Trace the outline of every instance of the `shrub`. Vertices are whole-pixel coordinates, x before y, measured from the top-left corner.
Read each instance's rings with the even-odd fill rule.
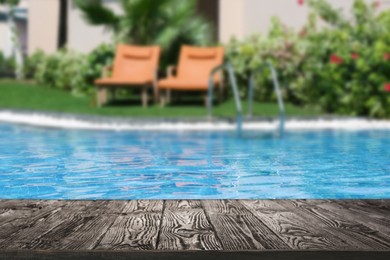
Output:
[[[86,56],[75,52],[63,49],[52,55],[49,55],[42,59],[39,65],[37,66],[35,74],[35,79],[38,83],[60,89],[71,91],[75,95],[82,95],[90,92],[90,87],[85,79],[85,75],[88,70],[88,64],[86,61]]]
[[[284,98],[293,103],[303,105],[307,104],[314,105],[327,112],[337,113],[357,116],[390,117],[390,94],[386,93],[390,90],[390,77],[389,73],[390,69],[390,11],[376,15],[376,4],[368,5],[362,0],[355,0],[352,11],[353,20],[345,18],[341,12],[322,0],[312,0],[308,2],[312,12],[305,27],[301,31],[296,32],[282,25],[277,19],[273,19],[273,24],[267,37],[253,36],[241,42],[234,40],[228,45],[228,55],[239,75],[245,75],[241,79],[245,86],[249,70],[260,70],[267,60],[271,61],[278,69],[280,81],[284,87]],[[263,87],[257,88],[257,96],[262,100],[272,100],[273,96],[272,84],[266,71],[257,78],[258,85]],[[319,19],[326,23],[323,27],[317,25]],[[242,88],[242,93],[246,93],[246,88]]]
[[[24,65],[24,74],[26,78],[33,78],[37,70],[37,68],[41,62],[45,59],[45,55],[43,51],[42,50],[38,50],[31,55],[27,57],[26,57]]]
[[[93,85],[94,80],[101,77],[101,75],[103,67],[112,65],[112,64],[114,57],[115,52],[115,48],[113,45],[103,44],[96,48],[89,54],[87,55],[86,59],[88,69],[85,73],[84,75],[86,83],[92,87]]]
[[[285,98],[291,101],[300,101],[299,92],[293,91],[289,87],[290,79],[295,77],[299,68],[304,60],[304,48],[303,42],[299,40],[298,35],[284,26],[277,18],[273,18],[270,30],[267,36],[257,35],[250,36],[242,42],[233,39],[228,46],[227,51],[227,55],[229,60],[233,65],[237,73],[237,76],[240,83],[242,96],[246,96],[247,92],[248,78],[251,71],[255,72],[257,83],[255,87],[256,97],[262,101],[268,101],[274,99],[274,94],[272,82],[270,80],[270,72],[268,68],[267,61],[271,62],[275,66],[278,71],[280,80],[282,85],[287,87],[284,92]]]
[[[1,76],[10,77],[14,77],[14,73],[16,65],[14,59],[12,58],[6,58],[2,52],[0,52],[0,78]]]
[[[71,91],[75,96],[87,95],[94,92],[94,80],[101,76],[101,72],[103,67],[111,64],[114,56],[114,46],[103,44],[87,55],[80,54],[76,52],[63,49],[51,55],[46,55],[41,52],[37,52],[28,59],[28,71],[33,72],[35,80],[40,84],[55,88]]]
[[[306,90],[310,88],[311,101],[316,103],[326,111],[356,116],[361,115],[366,115],[374,117],[390,117],[390,111],[389,107],[390,97],[385,91],[384,86],[390,79],[388,72],[390,68],[390,61],[385,57],[390,51],[390,12],[385,12],[378,16],[375,12],[376,5],[368,5],[362,0],[355,0],[352,10],[353,17],[352,22],[345,18],[338,12],[332,10],[321,1],[311,1],[311,8],[330,26],[320,30],[314,30],[308,34],[309,47],[307,51],[307,59],[303,68],[307,82]]]

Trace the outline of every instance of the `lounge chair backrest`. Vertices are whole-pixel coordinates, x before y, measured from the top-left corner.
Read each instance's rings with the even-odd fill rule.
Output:
[[[177,74],[178,78],[184,79],[195,80],[197,81],[202,80],[208,80],[212,69],[222,64],[224,60],[224,47],[204,47],[182,46],[178,68]],[[214,79],[218,83],[221,79],[220,73],[217,73]]]
[[[158,67],[159,60],[160,54],[160,46],[138,46],[122,45],[118,45],[116,51],[113,67],[112,77],[118,79],[144,79],[149,81],[153,80],[155,71]]]

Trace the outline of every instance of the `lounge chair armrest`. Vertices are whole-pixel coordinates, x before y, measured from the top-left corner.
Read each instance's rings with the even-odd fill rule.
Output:
[[[174,77],[177,71],[177,66],[171,65],[167,67],[167,77]]]
[[[104,66],[102,69],[102,78],[104,78],[108,77],[110,72],[112,72],[113,68],[113,65],[109,65],[111,66]]]

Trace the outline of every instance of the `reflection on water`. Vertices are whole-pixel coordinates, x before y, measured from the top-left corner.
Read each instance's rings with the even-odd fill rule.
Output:
[[[235,132],[110,132],[45,129],[2,124],[0,128],[0,198],[7,199],[25,198],[62,199],[200,199],[227,198],[241,199],[300,198],[390,198],[390,157],[388,151],[390,144],[390,131],[303,131],[287,132],[282,139],[273,133],[244,132],[240,138]]]

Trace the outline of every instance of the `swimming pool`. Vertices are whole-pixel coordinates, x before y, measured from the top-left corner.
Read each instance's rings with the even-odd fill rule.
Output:
[[[0,128],[0,199],[270,199],[305,198],[316,199],[373,198],[390,198],[390,130],[363,131],[327,130],[286,131],[285,137],[281,138],[272,132],[260,131],[247,131],[240,137],[233,131],[133,131],[123,132],[49,129],[1,123]]]

